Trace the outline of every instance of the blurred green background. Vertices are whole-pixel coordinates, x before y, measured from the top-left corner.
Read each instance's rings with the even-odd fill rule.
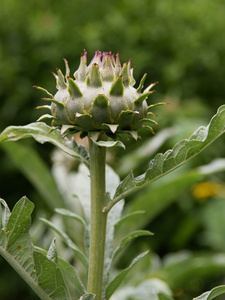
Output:
[[[89,62],[96,50],[118,52],[122,62],[132,59],[135,80],[139,81],[144,73],[148,74],[146,85],[157,80],[156,93],[149,99],[153,102],[168,101],[170,105],[157,109],[159,128],[155,128],[156,132],[172,126],[179,128],[178,132],[165,142],[159,150],[163,151],[172,146],[178,139],[188,137],[198,126],[207,124],[220,105],[224,104],[225,86],[225,5],[224,0],[117,0],[113,1],[99,0],[95,1],[81,0],[57,1],[47,0],[43,1],[1,0],[0,15],[0,131],[10,125],[24,125],[34,121],[42,114],[35,107],[42,104],[41,97],[46,96],[33,89],[34,84],[55,92],[55,80],[51,73],[58,67],[64,71],[63,57],[68,60],[72,73],[78,68],[80,55],[84,49],[88,52]],[[190,182],[173,197],[173,203],[164,208],[154,219],[144,225],[156,233],[148,246],[163,258],[166,253],[180,251],[184,249],[196,251],[208,251],[213,254],[219,251],[224,253],[225,247],[224,229],[225,225],[225,207],[223,196],[214,188],[200,201],[196,201],[196,197],[193,193],[194,183]],[[0,196],[9,203],[10,207],[25,194],[35,203],[37,209],[50,210],[38,191],[14,161],[5,148],[0,147]],[[0,257],[1,268],[0,281],[0,300],[23,299],[36,299],[26,286]],[[196,279],[174,289],[179,299],[188,299],[224,281],[225,267],[218,272],[208,276],[206,281]],[[193,167],[202,164],[206,164],[216,157],[224,157],[225,145],[222,138],[188,166]],[[23,143],[28,147],[32,147],[37,150],[46,164],[50,166],[52,146],[47,145],[41,146],[30,140]],[[224,175],[222,172],[207,179],[220,186],[223,191]],[[150,157],[135,166],[137,174],[142,171]],[[116,159],[112,159],[111,164],[115,169],[120,166]],[[115,153],[115,158],[123,156],[123,152]],[[127,152],[137,147],[131,144]],[[210,232],[205,241],[203,235]],[[126,175],[120,170],[121,177]],[[221,218],[218,223],[212,221]],[[140,243],[145,243],[144,238]]]

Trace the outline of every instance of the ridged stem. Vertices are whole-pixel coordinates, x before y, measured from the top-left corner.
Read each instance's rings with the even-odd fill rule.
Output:
[[[90,243],[89,262],[88,279],[88,283],[87,292],[95,294],[96,296],[95,300],[102,300],[102,290],[104,267],[105,238],[106,234],[107,213],[102,212],[105,205],[105,166],[106,148],[100,147],[93,142],[91,138],[89,138],[90,166],[91,192],[91,213],[90,236]]]

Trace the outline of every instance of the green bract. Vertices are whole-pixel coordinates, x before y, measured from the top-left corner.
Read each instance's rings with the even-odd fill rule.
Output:
[[[152,123],[158,124],[148,116],[155,115],[148,109],[161,103],[148,106],[146,99],[152,93],[151,89],[156,83],[151,84],[142,92],[146,74],[142,78],[138,88],[134,88],[135,81],[133,77],[133,69],[130,61],[121,65],[118,53],[115,57],[111,52],[102,53],[97,51],[89,65],[87,65],[87,52],[85,51],[81,57],[79,69],[74,73],[74,80],[70,75],[70,71],[67,60],[65,60],[66,70],[66,76],[63,75],[60,69],[57,69],[57,74],[54,75],[56,79],[58,92],[54,96],[44,89],[51,97],[42,99],[51,102],[51,106],[40,106],[51,110],[52,115],[45,114],[39,120],[45,118],[51,118],[58,123],[62,125],[68,125],[63,127],[63,131],[69,128],[70,130],[83,132],[84,135],[91,131],[99,131],[111,136],[116,133],[128,132],[137,138],[137,132],[142,128],[146,128],[153,132]]]

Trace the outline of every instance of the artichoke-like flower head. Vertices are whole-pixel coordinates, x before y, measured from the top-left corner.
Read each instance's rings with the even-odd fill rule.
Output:
[[[89,65],[87,65],[87,53],[85,50],[81,57],[79,69],[73,74],[74,78],[70,77],[70,70],[67,60],[65,60],[66,72],[65,77],[59,68],[56,75],[53,73],[56,79],[57,87],[58,91],[54,96],[44,89],[52,98],[43,98],[43,100],[50,101],[51,105],[41,106],[51,110],[51,115],[47,114],[43,115],[39,120],[47,117],[52,119],[65,128],[74,132],[81,131],[84,136],[91,132],[103,132],[112,137],[117,134],[128,133],[135,137],[140,129],[146,128],[153,132],[151,125],[157,123],[150,118],[153,113],[148,110],[152,107],[161,103],[148,106],[146,100],[153,91],[150,90],[156,83],[151,84],[142,92],[146,74],[142,78],[138,88],[134,88],[135,81],[133,77],[133,68],[131,68],[131,60],[121,66],[119,54],[115,56],[110,52],[102,53],[98,50],[95,54]]]

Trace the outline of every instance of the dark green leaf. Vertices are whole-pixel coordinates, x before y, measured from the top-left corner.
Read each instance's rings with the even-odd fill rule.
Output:
[[[80,279],[78,274],[77,271],[74,266],[71,265],[71,264],[59,257],[58,257],[57,261],[57,265],[60,267],[64,274],[67,279],[74,285],[75,285],[80,294],[82,294],[86,293],[85,287],[84,286]],[[47,251],[39,247],[35,247],[35,251],[36,250],[46,255],[47,253]]]
[[[149,236],[154,234],[149,231],[145,230],[139,230],[131,233],[124,237],[120,243],[120,244],[115,250],[113,255],[113,259],[115,259],[119,254],[126,246],[126,245],[134,239],[141,236]]]
[[[46,256],[39,252],[35,251],[34,252],[33,256],[34,258],[35,267],[37,274],[37,279],[39,286],[43,288],[46,292],[48,292],[50,299],[55,299],[59,300],[64,299],[70,299],[70,296],[67,289],[62,273],[60,269],[53,261],[49,260]]]
[[[1,133],[0,138],[0,142],[5,141],[16,141],[25,138],[32,137],[38,142],[42,144],[48,142],[54,145],[62,150],[68,154],[80,160],[89,166],[89,156],[84,146],[82,145],[77,145],[73,138],[71,141],[66,138],[62,137],[60,130],[53,127],[49,126],[42,122],[37,123],[32,123],[28,125],[22,126],[9,126]]]
[[[8,220],[5,230],[2,229],[0,235],[0,253],[6,260],[19,274],[42,300],[57,300],[61,299],[70,300],[71,298],[60,269],[54,262],[50,260],[44,255],[35,251],[28,232],[31,220],[31,216],[34,206],[26,197],[22,197],[16,204]]]

